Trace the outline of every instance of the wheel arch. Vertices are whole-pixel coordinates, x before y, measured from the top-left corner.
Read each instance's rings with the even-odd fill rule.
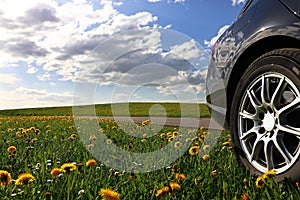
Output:
[[[258,41],[257,41],[247,48],[239,57],[233,66],[232,69],[230,77],[228,81],[227,88],[227,106],[226,121],[229,126],[230,124],[230,117],[231,103],[234,97],[234,94],[237,88],[236,88],[240,79],[246,70],[249,65],[255,60],[262,55],[270,51],[281,48],[299,48],[300,41],[298,39],[286,36],[269,36],[271,37],[264,38]]]

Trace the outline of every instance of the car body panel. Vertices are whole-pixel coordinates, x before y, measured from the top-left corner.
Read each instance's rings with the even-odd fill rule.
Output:
[[[228,92],[230,90],[235,90],[236,85],[231,85],[232,83],[237,84],[240,77],[231,75],[235,73],[239,75],[243,73],[247,66],[242,66],[244,62],[240,62],[241,57],[253,57],[252,60],[253,61],[264,52],[259,53],[259,49],[254,51],[258,53],[252,51],[247,56],[247,51],[262,41],[272,40],[276,41],[277,38],[285,37],[287,40],[291,37],[295,41],[295,46],[300,47],[300,19],[298,15],[280,1],[278,0],[268,0],[260,1],[255,0],[251,1],[254,5],[250,5],[244,12],[240,14],[236,21],[221,35],[211,56],[207,78],[207,102],[212,112],[217,112],[222,116],[223,115],[228,116],[228,110],[231,108],[225,109],[230,105],[233,94]],[[216,119],[222,126],[224,121],[220,116],[220,119]],[[227,119],[225,125],[229,123],[228,118]],[[268,50],[268,47],[261,48],[264,49]],[[300,1],[297,1],[299,5],[300,8]],[[270,46],[269,50],[273,50]],[[281,44],[284,48],[284,43]],[[266,10],[269,12],[264,12]]]

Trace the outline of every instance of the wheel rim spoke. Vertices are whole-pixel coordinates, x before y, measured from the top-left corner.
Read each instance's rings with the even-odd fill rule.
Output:
[[[267,166],[268,171],[269,170],[274,168],[273,152],[273,145],[271,143],[267,142],[265,142],[264,145],[264,150],[265,158]]]
[[[244,118],[249,119],[254,121],[259,119],[258,118],[256,115],[254,115],[249,113],[245,111],[238,113]]]
[[[255,143],[254,143],[251,155],[251,162],[257,160],[259,156],[260,152],[263,147],[264,146],[260,143],[260,139],[256,139]]]
[[[284,144],[282,140],[282,137],[278,137],[277,140],[274,140],[274,144],[276,148],[281,155],[284,159],[286,163],[286,164],[290,164],[292,159],[292,155],[289,153]],[[282,146],[283,148],[280,147]]]
[[[285,89],[287,85],[286,81],[283,85],[284,79],[285,78],[281,78],[279,83],[273,95],[272,94],[271,103],[273,108],[274,106],[274,108],[280,104],[280,98],[283,93],[284,89]]]
[[[256,135],[258,138],[259,132],[258,133],[259,129],[263,126],[254,126],[254,127],[247,131],[248,132],[243,133],[243,135],[239,138],[242,140],[249,140],[247,139],[251,138],[252,135]]]
[[[289,112],[290,111],[294,109],[299,107],[300,105],[300,98],[298,97],[296,98],[294,99],[296,100],[294,100],[289,104],[285,106],[278,111],[278,115]]]
[[[258,102],[258,100],[253,91],[252,89],[251,92],[248,90],[247,89],[247,94],[249,98],[252,105],[256,110],[259,109],[260,105],[255,102]]]
[[[291,134],[295,135],[296,136],[300,137],[300,128],[297,128],[286,125],[287,126],[279,125],[276,127],[281,131]]]
[[[266,88],[265,84],[266,86],[265,81],[265,76],[262,76],[261,80],[262,78],[261,83],[262,81],[261,86],[261,93],[262,105],[265,105],[266,103],[265,97],[266,91],[266,90],[265,86]]]

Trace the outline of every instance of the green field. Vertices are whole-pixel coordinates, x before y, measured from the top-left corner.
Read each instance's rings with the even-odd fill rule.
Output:
[[[111,116],[113,115],[118,116],[122,116],[127,115],[128,111],[132,117],[141,116],[149,116],[149,109],[151,112],[151,108],[154,108],[151,116],[163,116],[167,115],[169,117],[202,117],[202,118],[210,116],[206,104],[176,103],[120,103],[114,104],[102,104],[87,106],[76,106],[77,110],[80,110],[80,115],[90,115],[95,113],[94,108],[97,116]],[[66,107],[60,107],[38,108],[21,109],[7,110],[0,110],[0,116],[57,116],[72,116],[73,112],[72,111],[73,107],[70,106]],[[158,104],[161,107],[157,107]]]
[[[95,123],[100,126],[96,129],[88,125],[96,120],[83,118],[84,125],[75,123],[73,117],[49,116],[11,116],[0,118],[0,150],[1,154],[0,167],[0,183],[0,199],[32,200],[85,199],[90,200],[105,199],[103,195],[107,195],[115,199],[147,199],[187,199],[191,200],[208,199],[286,199],[293,200],[300,199],[299,190],[299,184],[290,183],[276,184],[271,177],[265,178],[259,188],[255,182],[257,177],[253,177],[246,171],[237,165],[230,142],[230,134],[226,132],[219,133],[209,132],[203,128],[197,129],[185,129],[169,127],[158,127],[145,121],[142,125],[131,122],[116,123],[116,121],[99,119]],[[165,166],[153,171],[138,173],[142,169],[156,165],[168,158],[161,156],[151,158],[142,166],[140,161],[129,162],[127,170],[116,170],[111,164],[130,160],[130,157],[121,157],[115,152],[114,145],[126,152],[145,153],[153,152],[164,147],[170,147],[171,151],[164,156],[177,155],[182,152],[182,148],[187,148],[180,157]],[[209,145],[207,138],[217,141],[215,145]],[[87,166],[86,161],[95,158],[96,162],[89,162],[91,166]],[[4,173],[10,173],[11,179],[5,179]],[[32,174],[25,176],[17,177],[24,172],[28,172]],[[66,163],[70,163],[74,170],[65,166]],[[96,157],[100,151],[101,160]],[[49,111],[48,115],[53,115],[53,111]],[[65,171],[61,172],[62,167]]]

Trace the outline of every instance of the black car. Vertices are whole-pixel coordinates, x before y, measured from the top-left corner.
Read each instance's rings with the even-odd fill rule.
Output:
[[[213,47],[207,77],[207,101],[212,113],[220,120],[225,115],[225,126],[230,129],[234,150],[239,161],[254,174],[259,175],[274,168],[276,172],[275,180],[281,181],[288,177],[294,181],[300,180],[300,50],[300,0],[249,0],[244,7],[234,23],[224,32]]]

